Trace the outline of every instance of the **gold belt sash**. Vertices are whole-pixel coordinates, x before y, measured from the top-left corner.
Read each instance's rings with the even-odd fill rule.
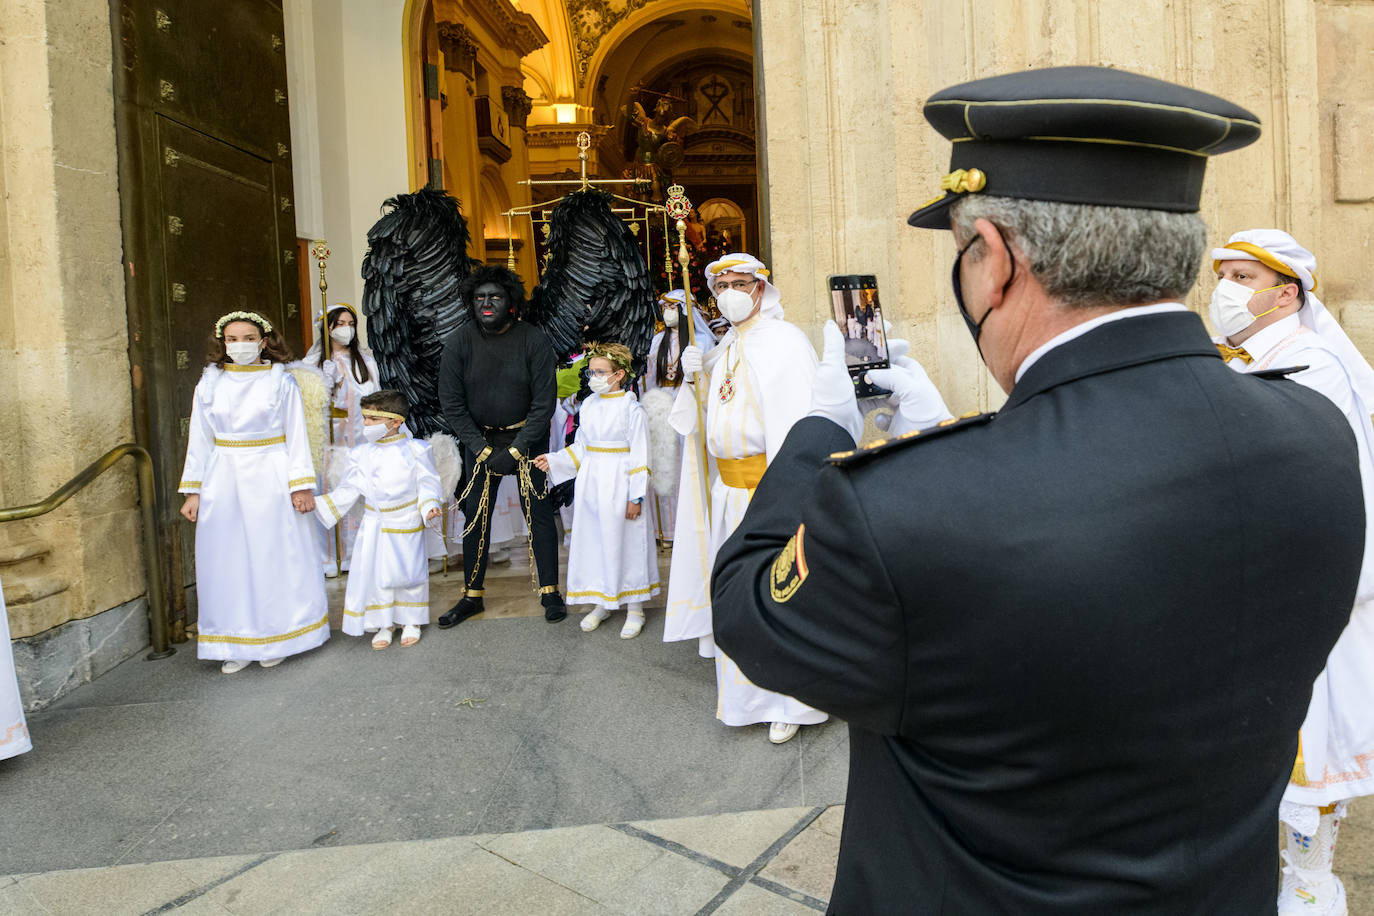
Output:
[[[285,444],[286,438],[284,434],[275,437],[247,440],[233,440],[216,437],[214,441],[216,446],[236,448],[255,448],[281,444]]]
[[[723,484],[732,488],[753,491],[758,485],[766,469],[767,463],[766,455],[758,454],[739,459],[726,459],[718,458],[716,462],[718,471]]]

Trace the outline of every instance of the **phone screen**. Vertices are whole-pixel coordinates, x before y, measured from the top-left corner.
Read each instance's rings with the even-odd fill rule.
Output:
[[[871,369],[889,367],[889,358],[884,321],[877,282],[875,275],[834,275],[829,278],[834,318],[845,340],[846,365],[857,386],[869,388],[862,380],[863,374]]]

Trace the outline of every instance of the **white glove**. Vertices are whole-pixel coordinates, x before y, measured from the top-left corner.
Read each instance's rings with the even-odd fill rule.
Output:
[[[842,427],[856,443],[862,435],[864,422],[856,400],[854,385],[849,374],[845,357],[845,340],[836,323],[828,320],[823,329],[823,354],[813,381],[811,410],[808,415],[823,417]]]
[[[327,359],[321,368],[327,388],[333,389],[341,382],[341,371],[337,362],[333,359]]]
[[[681,363],[684,374],[689,375],[697,373],[701,371],[703,367],[703,351],[698,347],[694,345],[689,345],[681,351]]]
[[[952,417],[941,396],[920,364],[905,355],[909,350],[909,344],[906,340],[894,339],[889,341],[889,356],[892,368],[886,369],[872,369],[866,375],[872,384],[892,391],[898,408],[888,430],[889,435],[899,435],[910,431],[926,429]]]

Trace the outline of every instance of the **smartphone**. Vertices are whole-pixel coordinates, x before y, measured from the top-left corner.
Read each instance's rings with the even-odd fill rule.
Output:
[[[875,275],[830,275],[829,280],[834,318],[845,340],[846,363],[858,397],[871,397],[888,394],[865,380],[864,376],[871,369],[886,368],[890,365],[885,328],[877,281]]]

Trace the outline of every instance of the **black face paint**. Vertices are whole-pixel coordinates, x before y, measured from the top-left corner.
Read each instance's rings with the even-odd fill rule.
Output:
[[[514,305],[510,303],[505,289],[497,283],[484,283],[477,287],[473,294],[474,316],[481,329],[488,333],[502,333],[514,322]]]
[[[973,244],[980,240],[981,236],[975,234],[959,251],[953,264],[951,282],[958,309],[981,355],[980,339],[982,326],[994,309],[990,306],[981,318],[975,322],[965,306],[963,298],[960,271],[961,262],[964,255]],[[1012,256],[1011,261],[1011,275],[1002,289],[1003,296],[1015,278],[1015,260]],[[1010,248],[1000,228],[993,225],[1011,257]]]

